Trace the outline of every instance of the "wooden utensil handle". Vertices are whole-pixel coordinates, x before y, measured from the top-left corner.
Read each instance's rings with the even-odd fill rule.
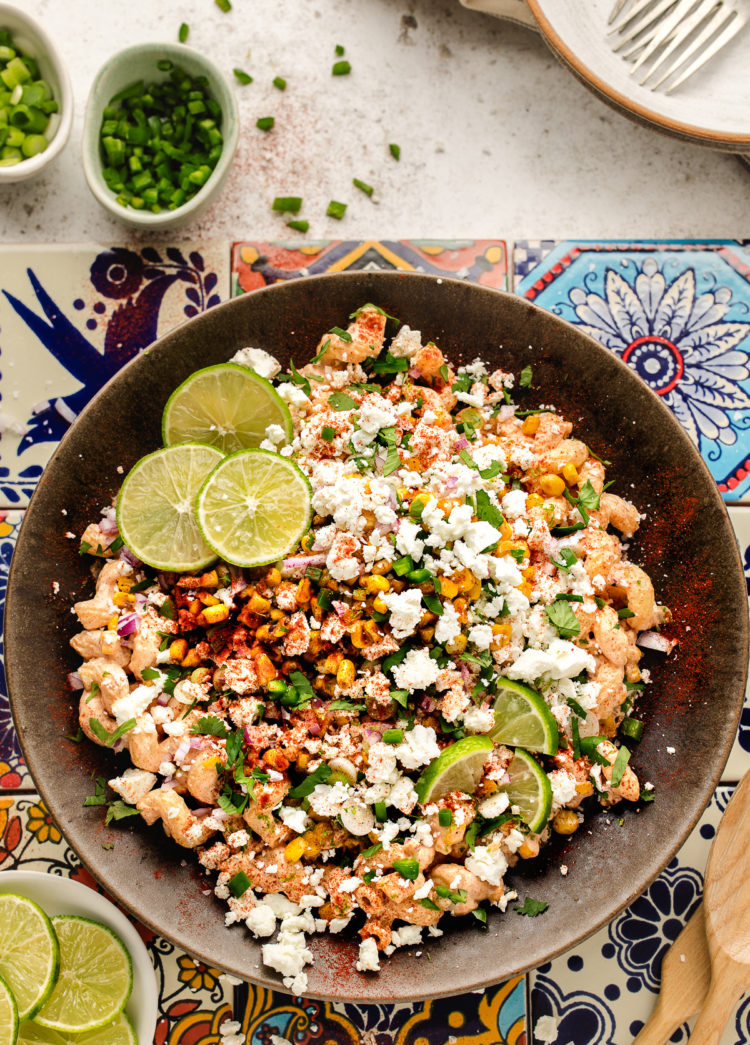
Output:
[[[664,1010],[658,1000],[656,1007],[646,1023],[633,1041],[633,1045],[663,1045],[684,1021],[682,1016],[675,1017],[674,1012],[668,1012]]]
[[[748,985],[748,966],[738,966],[722,954],[714,954],[712,962],[712,978],[710,988],[690,1038],[690,1045],[717,1045],[736,1004]]]

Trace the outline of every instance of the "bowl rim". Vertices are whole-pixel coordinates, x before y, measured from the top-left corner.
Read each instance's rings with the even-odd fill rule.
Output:
[[[132,960],[133,980],[132,991],[125,1011],[133,1023],[139,1040],[145,1043],[152,1041],[158,1017],[158,992],[156,976],[147,948],[137,930],[123,912],[104,894],[64,874],[29,869],[22,867],[0,871],[0,893],[18,893],[37,903],[50,918],[59,913],[75,913],[103,923],[116,932],[125,946]]]
[[[44,152],[23,160],[11,167],[0,168],[0,183],[24,180],[39,172],[61,152],[68,140],[72,126],[74,107],[74,97],[69,73],[60,51],[42,25],[26,12],[12,4],[0,1],[0,24],[6,15],[15,18],[26,25],[32,33],[38,36],[60,82],[60,119],[54,135]]]
[[[230,81],[214,60],[195,48],[178,42],[145,41],[117,51],[104,61],[95,75],[87,96],[81,139],[82,166],[88,187],[101,206],[115,218],[134,227],[155,230],[179,224],[209,203],[220,187],[233,161],[239,138],[239,111],[236,96]],[[120,207],[102,177],[97,141],[100,112],[109,101],[99,101],[103,79],[129,59],[150,52],[167,54],[178,62],[181,57],[201,66],[220,87],[221,96],[216,99],[222,107],[223,134],[229,124],[229,133],[224,136],[222,153],[208,180],[194,196],[173,211],[165,210],[157,213]]]
[[[744,690],[747,677],[748,624],[746,613],[742,618],[742,632],[736,636],[735,649],[744,656],[738,659],[745,682],[739,687],[731,718],[731,734],[717,760],[709,784],[705,784],[707,798],[691,814],[673,838],[668,852],[661,850],[655,859],[652,853],[642,854],[646,871],[639,876],[636,887],[618,896],[618,902],[585,928],[573,930],[559,943],[549,944],[542,957],[522,961],[512,975],[524,973],[570,949],[609,923],[654,881],[680,849],[699,820],[720,781],[723,768],[731,751],[743,705]],[[574,324],[512,292],[502,291],[459,279],[412,272],[365,272],[357,271],[305,277],[304,283],[353,281],[366,277],[382,281],[384,286],[391,280],[409,280],[451,285],[494,297],[542,316],[575,333],[576,338],[586,342],[628,374],[668,423],[707,482],[707,488],[728,525],[728,512],[706,463],[683,429],[659,397],[618,358]],[[462,992],[487,988],[498,982],[498,974],[484,968],[478,971],[478,978],[468,984],[422,988],[418,982],[411,983],[409,996],[411,1000],[443,997]],[[6,665],[9,692],[14,687],[15,665],[8,663],[7,651],[20,645],[9,635],[9,623],[14,617],[15,591],[23,588],[20,572],[20,558],[14,554],[8,581],[8,610],[5,617]],[[167,927],[155,924],[144,911],[141,915],[125,898],[119,901],[156,932],[166,936],[202,960],[216,964],[218,959],[193,943],[187,944]],[[143,352],[127,363],[93,398],[59,443],[47,467],[51,467],[72,436],[80,420],[107,391],[123,372],[143,357]],[[407,997],[380,998],[368,993],[342,995],[313,989],[305,996],[322,999],[371,1003],[379,1001],[405,1001]],[[224,310],[241,310],[243,301],[251,297],[280,294],[287,285],[285,281],[256,289],[224,302],[216,308]],[[259,976],[223,962],[228,971],[280,992],[287,991],[272,972],[263,970]],[[147,352],[152,353],[173,342],[188,323],[197,328],[217,309],[213,309],[192,318],[154,342]],[[738,584],[744,595],[744,575],[737,545],[733,540],[730,551]],[[111,888],[100,871],[91,866],[86,858],[79,854],[80,859],[104,888]],[[24,732],[18,730],[19,740],[29,763]],[[30,509],[37,495],[38,486],[30,502]],[[46,798],[44,787],[37,785],[41,794]],[[504,969],[501,976],[511,975]]]

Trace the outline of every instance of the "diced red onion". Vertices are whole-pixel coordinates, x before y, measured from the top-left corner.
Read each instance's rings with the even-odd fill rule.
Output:
[[[369,744],[378,743],[382,737],[382,733],[388,728],[386,724],[374,723],[368,723],[363,729],[363,740]]]
[[[157,699],[157,703],[161,706],[166,706],[169,702],[170,698],[169,694],[162,692]]]
[[[137,613],[129,613],[120,618],[117,625],[117,634],[121,637],[125,637],[132,634],[138,630],[140,626],[140,619]]]
[[[113,752],[118,753],[125,748],[125,743],[123,739],[120,739],[115,742],[113,746]]]
[[[319,709],[319,708],[323,707],[324,701],[319,697],[314,697],[311,702],[311,707],[315,709]]]
[[[84,688],[84,683],[79,673],[77,672],[72,672],[67,675],[67,679],[69,686],[72,691],[77,691]]]
[[[459,669],[461,673],[463,681],[466,682],[470,681],[472,676],[467,666],[463,661],[459,665]]]
[[[164,779],[161,785],[161,789],[166,790],[172,789],[175,785],[175,777],[172,775]]]
[[[461,438],[455,442],[455,449],[460,451],[460,450],[464,449],[470,445],[469,441],[464,438]]]
[[[204,743],[202,739],[198,737],[191,737],[189,741],[189,745],[191,749],[201,749]]]
[[[118,555],[118,558],[126,562],[134,568],[139,568],[143,565],[142,561],[135,556],[126,545],[123,545]]]
[[[203,818],[212,812],[212,807],[205,806],[207,807],[200,807],[192,810],[192,815],[199,818]]]
[[[184,738],[174,753],[174,761],[177,763],[181,763],[189,752],[190,748],[190,738]]]
[[[213,810],[213,815],[216,820],[220,822],[224,821],[228,818],[228,814],[223,810],[219,808]]]
[[[135,605],[139,607],[143,607],[148,601],[147,596],[140,592],[135,594]]]
[[[421,376],[421,372],[420,368],[416,366],[412,366],[408,371],[408,376],[415,378]]]
[[[676,640],[671,640],[657,632],[653,631],[641,632],[636,641],[637,645],[663,653],[669,654],[676,644]]]
[[[245,743],[252,746],[251,734],[250,736],[249,730],[246,725],[243,729],[243,734]]]
[[[304,569],[310,566],[321,566],[325,564],[326,560],[326,553],[317,553],[309,555],[291,557],[283,560],[283,568],[286,570]]]
[[[176,579],[175,574],[171,572],[159,572],[157,575],[157,580],[162,591],[169,591],[174,586]]]
[[[419,707],[426,712],[429,713],[435,710],[436,706],[436,703],[433,697],[425,695],[419,703]]]
[[[332,605],[336,613],[339,617],[343,617],[346,612],[347,612],[348,608],[347,604],[341,601],[337,600],[333,600]]]
[[[447,489],[451,490],[455,488],[458,484],[458,476],[449,476],[446,480],[444,485]]]
[[[313,722],[307,727],[307,731],[313,736],[318,736],[321,731],[321,726],[318,722]]]

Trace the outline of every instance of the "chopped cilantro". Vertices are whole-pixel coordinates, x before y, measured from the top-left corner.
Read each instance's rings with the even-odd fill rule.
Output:
[[[119,799],[109,803],[107,809],[105,820],[105,827],[113,820],[120,820],[132,816],[139,815],[139,811],[136,807],[126,804],[123,800]]]
[[[79,554],[81,555],[85,554],[91,549],[92,545],[88,542],[82,540],[80,544],[79,550]]]
[[[175,620],[177,615],[174,601],[171,597],[167,597],[159,608],[159,614],[166,619]]]
[[[401,459],[398,450],[395,446],[389,447],[386,459],[383,465],[382,473],[384,477],[389,475],[398,470],[401,466]]]
[[[559,569],[567,572],[577,561],[577,557],[573,551],[569,548],[564,548],[560,551],[562,562],[558,562],[552,558],[551,561]]]
[[[557,630],[561,638],[565,639],[569,639],[580,634],[580,624],[573,611],[567,602],[563,601],[555,601],[545,607],[545,613],[550,622]]]
[[[584,601],[584,596],[565,592],[555,594],[555,601],[561,601],[581,603]]]
[[[487,522],[493,527],[498,528],[502,526],[504,519],[501,512],[490,500],[489,494],[484,490],[478,490],[476,496],[476,513],[479,520]]]
[[[293,671],[289,674],[288,679],[301,696],[299,703],[306,702],[312,699],[314,695],[312,687],[307,677],[300,671]]]
[[[618,753],[612,766],[612,773],[610,783],[613,788],[618,787],[622,780],[625,770],[630,758],[630,752],[626,747],[622,746],[618,749]]]
[[[522,388],[529,388],[531,385],[533,375],[532,366],[525,366],[520,374],[519,381],[519,386]]]
[[[311,794],[315,788],[319,783],[324,783],[331,775],[331,769],[326,763],[322,763],[301,782],[289,791],[287,797],[292,798],[304,798]]]
[[[372,365],[373,372],[377,374],[387,374],[403,372],[407,371],[409,367],[409,361],[405,358],[399,357],[395,357],[388,351],[384,358],[375,360]]]
[[[136,720],[132,718],[123,723],[111,733],[96,719],[92,717],[89,720],[89,727],[98,739],[107,747],[111,747],[126,733],[133,729],[136,725]]]
[[[455,891],[452,890],[448,887],[441,884],[435,884],[435,890],[437,895],[442,898],[450,900],[452,903],[457,904],[466,902],[467,898],[467,891],[462,889]]]
[[[329,406],[335,411],[347,411],[357,409],[358,404],[352,397],[343,392],[336,391],[331,393],[328,399]]]
[[[442,616],[444,611],[443,606],[440,600],[436,595],[427,593],[428,594],[422,593],[422,600],[429,611],[438,616]]]
[[[202,716],[197,723],[192,726],[191,733],[195,735],[205,735],[226,738],[228,734],[225,724],[222,719],[215,715]]]
[[[589,479],[579,489],[578,501],[579,511],[581,506],[590,511],[595,511],[599,509],[600,505],[600,496],[594,488]]]
[[[440,907],[433,901],[428,897],[423,897],[419,902],[422,906],[429,910],[436,911],[441,911]]]
[[[539,901],[527,896],[522,906],[517,906],[513,909],[518,913],[530,917],[535,917],[543,913],[547,910],[549,904],[543,901]]]
[[[324,441],[328,442],[332,442],[335,438],[336,433],[334,428],[327,426],[323,426],[321,430],[321,437]]]
[[[106,805],[106,781],[104,777],[98,777],[96,781],[95,794],[87,797],[82,805],[86,806]]]

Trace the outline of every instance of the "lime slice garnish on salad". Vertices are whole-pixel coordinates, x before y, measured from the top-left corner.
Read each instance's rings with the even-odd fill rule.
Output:
[[[205,478],[222,459],[222,453],[213,447],[197,444],[184,444],[159,450],[140,459],[126,476],[117,499],[117,522],[121,537],[135,556],[147,564],[160,570],[180,572],[201,569],[215,560],[216,554],[202,539],[194,514],[194,500]]]
[[[238,566],[251,567],[276,561],[290,552],[309,527],[312,513],[310,483],[295,463],[279,455],[265,450],[245,450],[224,458],[207,477],[198,494],[196,505],[198,524],[205,541],[223,559]]]
[[[214,446],[226,454],[257,447],[265,438],[266,427],[274,423],[284,430],[288,443],[293,437],[293,425],[288,407],[269,382],[248,368],[234,363],[225,363],[197,370],[173,392],[165,406],[162,422],[163,440],[166,446],[188,442],[200,442]]]
[[[60,960],[58,941],[50,919],[37,904],[23,896],[8,893],[0,895],[0,973],[13,993],[18,1010],[18,1017],[21,1021],[34,1015],[49,996],[57,979]]]
[[[458,790],[468,794],[473,794],[481,779],[485,761],[493,748],[493,741],[487,736],[473,735],[459,740],[448,746],[425,769],[417,781],[415,787],[420,803],[424,805],[436,801],[449,792]]]
[[[511,807],[518,806],[520,817],[533,833],[540,831],[549,819],[552,803],[552,792],[550,782],[545,772],[532,755],[518,747],[508,768],[510,782],[499,785],[499,789],[507,793]]]
[[[101,1028],[79,1034],[75,1034],[53,1030],[30,1021],[24,1023],[19,1027],[17,1045],[138,1045],[137,1035],[128,1016],[123,1011],[114,1022]]]
[[[76,916],[59,916],[51,919],[60,944],[60,973],[53,991],[34,1019],[38,1024],[61,1032],[79,1033],[110,1025],[123,1010],[132,990],[132,963],[128,951],[114,932],[106,926],[88,919]]]
[[[527,750],[552,755],[558,751],[558,727],[555,719],[541,695],[532,689],[516,681],[502,677],[497,680],[497,695],[494,702],[495,724],[487,734],[497,743],[513,747],[521,747]]]
[[[19,1021],[17,1007],[14,995],[6,981],[0,975],[0,1045],[14,1045],[17,1041]]]

